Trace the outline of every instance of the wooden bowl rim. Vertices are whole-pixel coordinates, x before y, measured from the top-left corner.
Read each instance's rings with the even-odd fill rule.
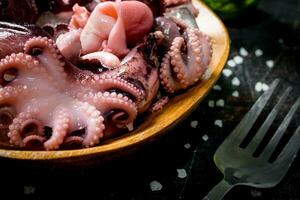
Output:
[[[22,150],[18,150],[0,149],[0,157],[22,160],[54,160],[70,158],[86,156],[100,155],[107,154],[125,149],[139,144],[145,142],[149,141],[155,137],[161,135],[174,126],[191,112],[194,110],[198,103],[202,100],[218,79],[220,75],[227,60],[229,52],[229,37],[228,32],[225,26],[218,16],[205,5],[202,1],[193,0],[193,2],[214,16],[220,25],[225,34],[224,43],[225,49],[218,63],[212,73],[212,76],[207,80],[200,83],[206,90],[199,94],[199,98],[191,105],[185,108],[185,112],[183,112],[180,116],[170,123],[169,123],[162,129],[157,132],[153,131],[141,131],[135,134],[128,134],[128,135],[109,143],[85,149],[67,150],[44,151]]]

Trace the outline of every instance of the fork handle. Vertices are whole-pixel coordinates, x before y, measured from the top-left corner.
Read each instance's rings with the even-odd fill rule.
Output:
[[[219,200],[223,199],[223,198],[229,190],[231,190],[234,186],[234,185],[229,183],[223,179],[222,181],[218,183],[215,187],[213,187],[210,191],[203,199],[204,200]]]

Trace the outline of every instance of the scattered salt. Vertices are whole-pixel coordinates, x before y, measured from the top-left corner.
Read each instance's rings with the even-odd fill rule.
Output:
[[[150,187],[151,191],[160,191],[162,188],[161,182],[160,184],[159,182],[155,180],[150,183]]]
[[[220,107],[224,107],[225,102],[224,101],[223,99],[218,99],[220,100],[216,101],[216,105]]]
[[[260,92],[262,91],[262,83],[261,82],[257,82],[255,85],[255,89],[254,87],[255,91]]]
[[[249,53],[248,52],[244,47],[241,47],[239,51],[239,54],[244,57],[248,56]]]
[[[263,83],[262,84],[262,89],[263,91],[267,91],[269,88],[269,86],[267,84]]]
[[[190,149],[191,147],[192,146],[188,143],[187,143],[183,146],[187,149]]]
[[[235,67],[236,65],[236,63],[232,60],[228,60],[227,63],[228,66],[231,67]]]
[[[205,142],[206,141],[210,138],[205,134],[202,136],[202,138]]]
[[[238,91],[234,91],[232,94],[233,97],[239,97],[239,92]]]
[[[272,68],[274,67],[274,61],[272,60],[267,60],[266,63],[267,67]]]
[[[222,89],[220,85],[214,85],[213,90],[221,91]]]
[[[208,101],[208,106],[212,108],[215,106],[215,102],[213,100],[209,100],[211,101]]]
[[[190,122],[192,123],[190,124],[192,128],[196,128],[198,124],[198,121],[195,120]]]
[[[256,49],[255,51],[255,55],[258,57],[262,56],[263,55],[263,51],[260,49]]]
[[[30,194],[34,194],[36,189],[34,186],[24,186],[24,194],[29,195]]]
[[[185,169],[177,169],[177,173],[178,173],[177,177],[180,178],[184,178],[188,175],[187,174]]]
[[[243,62],[243,57],[239,56],[235,56],[233,59],[236,64],[242,64]]]
[[[241,85],[240,84],[240,80],[236,77],[235,76],[232,80],[232,85],[237,86]]]
[[[256,189],[251,189],[251,196],[254,197],[261,197],[262,196],[262,192]]]
[[[223,123],[222,120],[215,120],[214,124],[217,126],[222,127],[223,127]]]
[[[224,69],[222,72],[224,76],[229,77],[232,75],[232,71],[229,69]]]

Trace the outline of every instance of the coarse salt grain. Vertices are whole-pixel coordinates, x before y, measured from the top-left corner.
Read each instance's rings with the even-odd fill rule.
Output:
[[[248,56],[249,53],[248,52],[244,47],[241,47],[239,51],[239,54],[244,57]]]
[[[243,62],[243,57],[239,56],[235,56],[233,59],[236,64],[242,64]]]
[[[223,123],[222,120],[216,119],[218,120],[215,120],[214,124],[219,127],[223,127]]]
[[[232,71],[229,69],[224,69],[222,72],[224,76],[229,77],[232,75]]]
[[[223,99],[218,99],[220,100],[216,101],[216,105],[220,107],[224,107],[225,102],[224,101]]]
[[[184,169],[177,169],[177,176],[178,178],[182,178],[182,179],[186,177],[187,175],[186,170]]]
[[[232,85],[237,86],[241,85],[240,84],[240,80],[236,77],[235,76],[232,80]]]
[[[209,100],[208,102],[208,106],[212,108],[215,106],[215,102],[213,100]]]
[[[236,63],[232,60],[228,60],[227,63],[228,66],[231,67],[235,67],[236,65]]]
[[[274,66],[274,61],[272,60],[267,60],[266,62],[266,66],[270,68],[273,68]]]
[[[191,148],[191,145],[188,143],[187,142],[184,146],[184,148],[189,149]]]
[[[30,194],[34,194],[36,189],[34,186],[24,186],[24,194],[29,195]]]
[[[159,182],[155,180],[150,183],[150,187],[151,191],[160,191],[162,188],[162,184]]]
[[[234,91],[232,94],[233,97],[239,97],[239,92],[238,91]]]
[[[203,140],[206,141],[209,139],[208,135],[204,134],[202,137]]]
[[[255,85],[255,89],[254,87],[255,91],[260,92],[262,91],[262,83],[261,82],[257,82]]]
[[[255,55],[258,57],[262,56],[263,55],[263,51],[260,49],[256,49],[255,51]]]
[[[267,84],[263,83],[262,84],[262,89],[263,91],[267,91],[269,88],[269,86]]]
[[[261,197],[262,196],[262,192],[256,189],[251,189],[251,193],[250,191],[252,197]]]
[[[195,120],[190,122],[192,123],[190,124],[192,128],[196,128],[198,124],[198,121]]]
[[[221,91],[222,89],[220,85],[214,85],[213,88],[213,90]]]

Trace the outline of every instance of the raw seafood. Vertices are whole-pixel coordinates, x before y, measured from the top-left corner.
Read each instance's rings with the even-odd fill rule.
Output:
[[[185,89],[203,78],[207,71],[212,53],[209,38],[200,31],[195,22],[195,9],[189,0],[158,1],[106,1],[98,3],[93,1],[62,1],[55,1],[55,8],[38,5],[35,1],[25,2],[33,11],[33,18],[15,19],[8,8],[0,9],[2,15],[8,14],[5,19],[15,22],[26,21],[32,24],[26,26],[7,22],[0,22],[0,125],[1,133],[7,136],[11,146],[18,148],[30,148],[52,150],[62,148],[95,146],[108,137],[112,137],[126,129],[133,130],[136,117],[145,112],[155,112],[161,110],[175,92]],[[42,11],[52,11],[55,19],[47,21]],[[156,4],[159,4],[160,11],[153,12]],[[60,21],[60,16],[64,16],[64,21]],[[13,10],[21,8],[12,6]],[[15,4],[11,0],[9,6]]]

